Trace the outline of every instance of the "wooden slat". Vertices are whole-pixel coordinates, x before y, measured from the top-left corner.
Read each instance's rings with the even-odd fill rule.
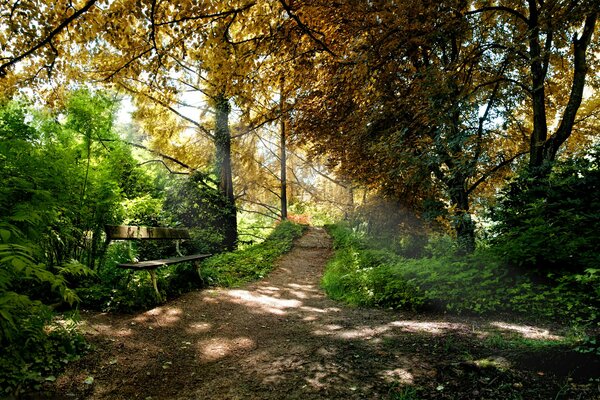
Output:
[[[210,257],[212,254],[199,254],[197,255],[190,255],[181,257],[177,257],[166,259],[153,260],[145,261],[134,263],[126,263],[118,264],[117,267],[127,269],[154,269],[162,266],[167,265],[190,261],[198,260]]]
[[[121,225],[122,226],[110,225],[105,225],[105,231],[109,240],[134,240],[138,239],[143,240],[173,239],[190,239],[189,231],[186,229],[177,228],[155,227],[129,226]]]

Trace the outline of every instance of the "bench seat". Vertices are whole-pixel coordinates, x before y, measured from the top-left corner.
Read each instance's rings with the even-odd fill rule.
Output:
[[[107,237],[106,247],[112,240],[173,240],[177,242],[177,247],[180,240],[190,239],[190,234],[188,230],[180,228],[156,227],[133,226],[121,225],[105,225],[106,239]],[[192,255],[145,261],[117,264],[117,268],[137,270],[147,270],[150,274],[153,286],[157,296],[160,300],[161,296],[157,286],[156,269],[163,266],[186,262],[194,262],[201,278],[199,266],[196,262],[202,259],[210,257],[212,254],[196,254]],[[177,250],[179,254],[179,246]]]
[[[179,257],[175,257],[166,259],[151,260],[132,263],[121,263],[116,266],[120,268],[131,269],[154,269],[162,266],[186,262],[199,260],[210,257],[212,254],[199,254],[195,255],[191,255]]]

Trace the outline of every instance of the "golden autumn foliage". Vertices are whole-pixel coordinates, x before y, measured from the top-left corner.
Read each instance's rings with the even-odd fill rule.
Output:
[[[504,0],[396,2],[391,0],[357,1],[290,0],[178,1],[87,1],[46,4],[40,0],[3,4],[0,23],[5,29],[0,34],[2,91],[9,93],[17,87],[35,87],[50,81],[57,97],[74,82],[86,80],[110,86],[133,95],[138,106],[136,118],[154,146],[198,169],[221,164],[233,155],[234,177],[225,186],[239,185],[236,195],[273,190],[277,175],[261,167],[269,162],[257,150],[259,130],[287,114],[293,131],[287,133],[296,145],[308,147],[342,177],[392,197],[419,211],[427,199],[435,199],[455,222],[455,229],[471,231],[472,199],[490,194],[529,152],[531,169],[559,155],[576,152],[597,136],[597,100],[599,52],[597,1],[585,0],[569,3]],[[194,116],[189,110],[189,102],[199,107]],[[259,189],[255,181],[270,182]],[[286,102],[278,104],[283,91]]]

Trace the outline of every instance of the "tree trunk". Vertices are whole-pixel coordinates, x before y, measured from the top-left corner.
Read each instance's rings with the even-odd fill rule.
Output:
[[[231,110],[228,99],[223,95],[219,95],[215,100],[215,138],[216,158],[215,173],[219,180],[219,189],[225,201],[225,205],[224,214],[222,220],[223,224],[224,240],[223,245],[226,250],[234,250],[237,244],[237,212],[233,188],[233,184],[231,162],[231,138],[229,126],[229,114]]]
[[[561,122],[555,133],[544,143],[543,152],[544,162],[550,163],[554,161],[560,147],[568,138],[571,134],[575,123],[575,118],[583,99],[583,94],[585,87],[585,82],[589,67],[587,63],[586,56],[592,37],[598,17],[598,12],[593,12],[586,16],[583,30],[580,37],[574,36],[573,41],[574,60],[573,63],[573,80],[571,86],[571,90],[568,102],[563,112]]]
[[[453,211],[452,220],[452,224],[457,236],[457,240],[459,248],[459,253],[464,254],[471,254],[475,249],[475,225],[471,217],[468,191],[466,189],[466,179],[458,178],[453,181],[452,185],[449,189],[451,204]]]
[[[553,30],[545,32],[545,45],[543,51],[540,42],[540,28],[538,18],[539,11],[535,0],[529,0],[530,16],[529,20],[530,34],[529,39],[530,67],[532,90],[533,124],[533,131],[531,136],[529,170],[536,175],[543,175],[549,172],[549,167],[555,159],[560,147],[571,135],[575,121],[576,115],[582,102],[586,76],[589,69],[586,58],[598,17],[598,11],[592,11],[586,15],[581,34],[578,38],[576,33],[573,37],[573,77],[569,99],[562,114],[560,124],[555,133],[548,137],[548,131],[545,104],[546,100],[544,86],[549,65],[549,54],[552,46]]]
[[[529,168],[532,172],[538,170],[544,164],[543,148],[548,132],[546,115],[545,94],[545,89],[544,85],[547,72],[547,67],[544,63],[544,59],[540,43],[540,29],[538,21],[538,12],[536,0],[529,0],[529,47],[530,67],[532,94],[533,130],[530,139],[530,153]]]
[[[284,80],[282,77],[281,82],[280,104],[281,118],[280,122],[281,126],[280,147],[280,179],[281,189],[280,193],[281,207],[281,219],[282,221],[287,219],[287,172],[286,135],[286,128],[285,124],[286,120],[284,108],[285,101],[284,88]]]

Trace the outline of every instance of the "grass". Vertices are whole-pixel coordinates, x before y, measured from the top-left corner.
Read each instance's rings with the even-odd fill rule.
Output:
[[[172,298],[195,289],[207,286],[223,286],[227,287],[238,286],[246,282],[262,278],[274,268],[275,262],[280,256],[291,249],[293,240],[301,235],[305,228],[300,225],[289,222],[282,222],[273,229],[263,242],[247,246],[237,251],[219,254],[205,260],[200,267],[200,279],[197,269],[190,263],[183,263],[162,267],[157,270],[158,287],[161,292],[161,299]],[[129,246],[117,243],[110,248],[107,264],[100,272],[98,277],[91,285],[78,288],[77,292],[82,301],[82,307],[105,311],[132,312],[151,308],[161,303],[154,291],[147,271],[133,271],[116,268],[115,265],[128,260]]]
[[[422,258],[405,258],[388,249],[375,247],[364,235],[343,225],[335,225],[328,228],[334,240],[335,254],[328,264],[322,282],[324,288],[330,297],[355,305],[420,310],[434,309],[446,312],[481,315],[500,312],[521,314],[530,319],[552,320],[566,322],[573,326],[594,325],[600,310],[592,279],[582,280],[581,276],[565,274],[541,281],[529,273],[512,270],[503,264],[490,250],[482,249],[469,256],[456,256],[451,253],[443,255],[434,251]]]
[[[207,284],[216,286],[233,287],[238,286],[244,283],[262,278],[275,267],[275,261],[282,255],[291,250],[294,240],[304,233],[305,227],[291,222],[286,221],[279,224],[263,242],[234,252],[220,254],[212,257],[203,262],[200,268],[203,278]]]

